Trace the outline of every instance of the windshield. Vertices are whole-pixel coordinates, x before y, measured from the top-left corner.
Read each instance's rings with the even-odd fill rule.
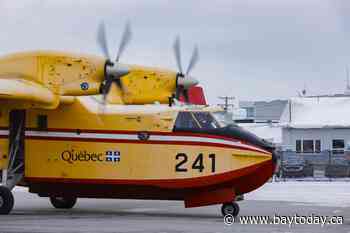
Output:
[[[211,114],[210,112],[193,112],[193,114],[195,118],[198,122],[201,128],[208,129],[219,128],[220,126],[218,123]]]
[[[211,114],[210,112],[179,112],[175,124],[175,129],[182,129],[186,130],[191,129],[213,129],[218,128],[221,126],[219,124]]]
[[[221,112],[213,112],[212,114],[216,121],[219,123],[220,127],[224,127],[228,125],[235,124],[232,117],[232,114],[224,111],[219,111]]]

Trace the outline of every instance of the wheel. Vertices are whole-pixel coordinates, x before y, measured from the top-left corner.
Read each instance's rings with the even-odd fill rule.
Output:
[[[221,208],[222,215],[225,216],[229,214],[235,217],[239,214],[240,209],[238,204],[236,202],[232,202],[230,203],[224,203]]]
[[[6,215],[10,213],[13,208],[14,204],[14,198],[12,193],[7,187],[1,186],[0,187],[0,215]]]
[[[69,209],[73,208],[77,201],[77,198],[75,197],[58,197],[52,196],[51,198],[50,196],[50,201],[53,206],[58,209]]]

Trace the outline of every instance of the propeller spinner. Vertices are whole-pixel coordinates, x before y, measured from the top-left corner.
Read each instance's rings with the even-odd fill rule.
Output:
[[[191,56],[190,61],[185,74],[183,72],[181,58],[181,51],[180,38],[176,37],[173,48],[174,50],[175,57],[179,72],[177,74],[177,80],[176,95],[176,99],[179,99],[182,94],[186,102],[189,102],[189,98],[188,91],[189,88],[198,84],[198,80],[191,76],[189,74],[193,68],[194,68],[197,63],[199,59],[198,49],[197,46],[194,49]]]
[[[129,22],[126,24],[119,46],[119,47],[115,61],[112,61],[110,55],[107,41],[106,36],[106,32],[104,22],[99,25],[97,36],[97,42],[99,46],[107,60],[106,61],[104,71],[104,80],[101,86],[101,90],[100,90],[103,95],[103,100],[105,104],[107,94],[110,90],[113,81],[119,88],[123,89],[121,81],[121,78],[129,73],[129,69],[121,64],[120,65],[119,60],[126,47],[130,41],[132,35]]]

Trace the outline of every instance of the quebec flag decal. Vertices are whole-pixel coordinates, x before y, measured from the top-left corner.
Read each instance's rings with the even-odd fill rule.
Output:
[[[106,162],[114,162],[112,163],[120,162],[120,152],[118,151],[106,151]]]

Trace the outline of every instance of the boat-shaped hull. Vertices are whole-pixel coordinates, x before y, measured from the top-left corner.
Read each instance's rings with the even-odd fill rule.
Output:
[[[272,176],[274,169],[272,153],[264,149],[234,138],[208,134],[188,133],[181,133],[147,132],[84,130],[77,131],[66,129],[50,129],[44,132],[37,131],[33,129],[26,129],[26,136],[26,165],[25,182],[30,187],[30,191],[43,196],[68,196],[102,198],[123,198],[177,200],[185,200],[187,207],[206,205],[232,201],[236,195],[247,193],[261,186]],[[202,201],[197,202],[199,196],[204,196]],[[36,151],[35,155],[28,151]]]

